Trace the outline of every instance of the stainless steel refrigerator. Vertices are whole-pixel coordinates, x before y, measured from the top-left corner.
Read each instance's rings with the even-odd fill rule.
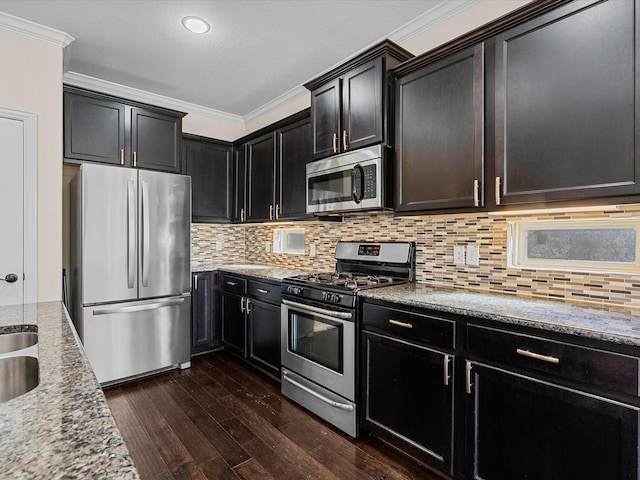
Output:
[[[190,254],[191,189],[190,177],[172,174],[103,165],[83,164],[71,184],[71,268],[70,277],[73,320],[86,353],[100,383],[109,384],[155,371],[177,367],[185,368],[190,365]]]

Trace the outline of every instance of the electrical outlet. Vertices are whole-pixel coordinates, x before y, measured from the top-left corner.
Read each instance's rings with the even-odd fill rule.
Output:
[[[311,257],[315,257],[316,255],[316,245],[314,244],[310,244],[309,255]]]
[[[465,263],[465,246],[454,246],[453,259],[453,263],[456,265],[464,265]]]
[[[479,266],[479,246],[477,245],[468,245],[467,248],[466,260],[466,264],[470,266]]]
[[[223,233],[218,233],[216,239],[216,251],[221,251],[223,248],[224,237]]]
[[[266,253],[270,253],[271,249],[271,242],[267,241],[265,243],[265,251]]]

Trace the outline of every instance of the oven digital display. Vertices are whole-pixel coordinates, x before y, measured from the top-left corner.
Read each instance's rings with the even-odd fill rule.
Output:
[[[379,256],[380,252],[380,245],[359,245],[358,248],[358,255],[369,256]]]

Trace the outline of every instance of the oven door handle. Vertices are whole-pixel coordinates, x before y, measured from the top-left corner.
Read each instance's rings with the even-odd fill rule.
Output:
[[[283,372],[282,377],[285,380],[298,388],[315,397],[323,402],[328,404],[336,408],[347,411],[353,411],[354,407],[353,405],[337,402],[330,399],[311,389],[287,376],[287,372]]]
[[[320,314],[336,318],[341,319],[347,320],[352,319],[352,313],[346,312],[339,312],[302,304],[288,300],[283,299],[282,302],[284,304],[295,308],[301,311],[305,311],[309,313],[313,313]]]

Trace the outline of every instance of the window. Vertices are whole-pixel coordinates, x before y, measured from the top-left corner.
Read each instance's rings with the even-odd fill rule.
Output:
[[[640,218],[609,219],[575,220],[515,221],[508,224],[508,266],[513,267],[552,270],[564,270],[588,272],[600,272],[619,273],[640,271],[640,242],[638,237],[640,229]]]

